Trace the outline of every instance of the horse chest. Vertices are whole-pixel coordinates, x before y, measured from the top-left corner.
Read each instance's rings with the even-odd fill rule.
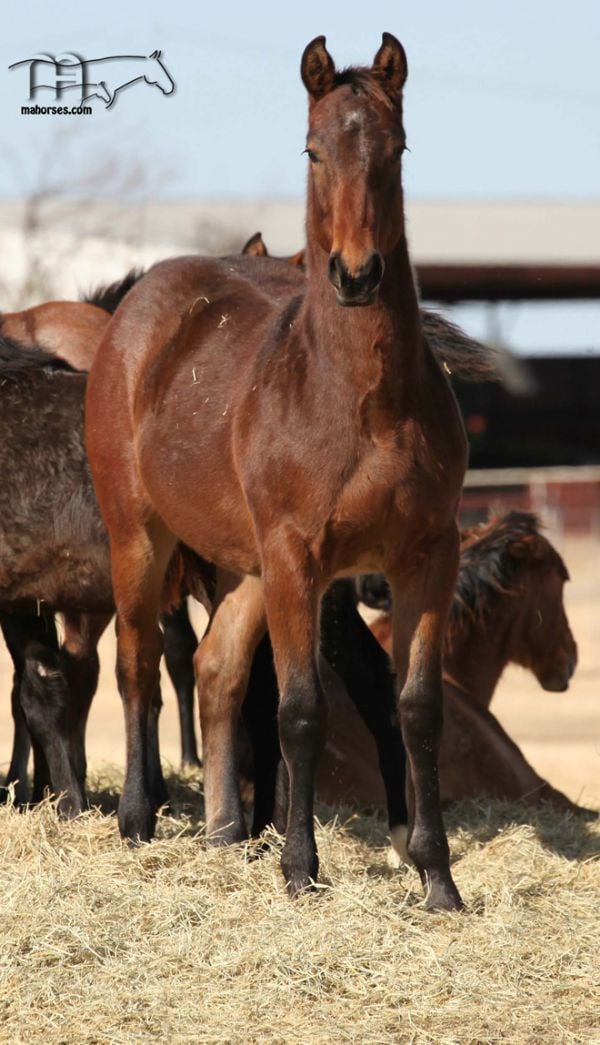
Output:
[[[329,517],[324,524],[321,539],[317,544],[319,557],[323,558],[326,571],[338,574],[366,569],[379,569],[394,559],[413,559],[421,545],[425,546],[446,528],[454,513],[460,480],[447,466],[444,456],[431,453],[421,431],[408,425],[405,430],[368,443],[355,467],[341,486]]]

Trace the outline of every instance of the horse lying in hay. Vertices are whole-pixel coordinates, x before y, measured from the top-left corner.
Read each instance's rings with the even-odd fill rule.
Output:
[[[512,512],[463,533],[459,575],[444,642],[444,720],[440,750],[440,786],[443,800],[486,796],[535,804],[545,800],[561,810],[582,811],[579,807],[537,774],[488,708],[496,686],[508,662],[529,668],[546,691],[566,691],[577,663],[577,651],[563,605],[563,586],[569,575],[560,556],[540,531],[537,519],[527,512]],[[330,693],[330,736],[319,770],[319,792],[327,802],[351,801],[364,806],[380,806],[386,803],[374,745],[339,686]],[[370,606],[389,608],[389,592],[380,578],[364,577],[357,584],[359,597]],[[388,611],[373,621],[370,628],[387,653],[391,647],[391,619]],[[393,686],[389,682],[381,698],[391,703]]]

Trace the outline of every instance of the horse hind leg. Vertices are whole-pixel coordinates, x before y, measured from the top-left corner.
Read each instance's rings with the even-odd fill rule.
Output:
[[[260,579],[248,576],[241,579],[220,571],[209,627],[194,657],[199,698],[203,753],[206,832],[209,844],[218,845],[236,843],[246,838],[247,831],[240,794],[236,744],[240,708],[245,695],[254,651],[265,630],[263,593]]]

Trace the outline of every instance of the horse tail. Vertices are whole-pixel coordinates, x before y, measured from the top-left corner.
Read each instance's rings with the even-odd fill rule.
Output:
[[[469,336],[457,326],[435,311],[422,308],[421,313],[423,335],[430,349],[444,370],[453,377],[468,382],[501,382],[512,394],[524,396],[531,395],[536,389],[536,384],[527,362],[500,345],[486,345]]]

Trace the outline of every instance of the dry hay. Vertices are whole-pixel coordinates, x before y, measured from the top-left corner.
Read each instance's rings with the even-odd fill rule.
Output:
[[[600,1040],[597,915],[600,897],[599,828],[547,809],[535,813],[501,803],[463,803],[448,815],[455,875],[469,910],[463,915],[430,915],[423,910],[419,881],[413,870],[393,871],[387,867],[384,823],[380,817],[336,814],[321,806],[318,836],[324,887],[292,904],[284,895],[278,864],[279,839],[273,835],[261,859],[253,845],[230,850],[205,850],[199,835],[200,782],[171,780],[178,818],[161,817],[158,841],[134,851],[119,843],[115,818],[95,810],[70,823],[59,822],[50,802],[23,815],[8,807],[0,811],[2,847],[0,894],[0,1041],[5,1042],[127,1043],[157,1039],[172,1042],[453,1042],[587,1042]],[[109,770],[91,783],[105,812],[112,807],[121,776]]]

